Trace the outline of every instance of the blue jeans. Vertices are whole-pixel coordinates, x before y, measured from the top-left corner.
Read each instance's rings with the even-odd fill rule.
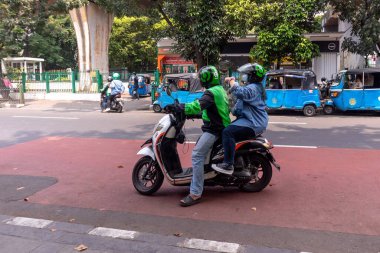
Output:
[[[236,142],[242,141],[247,139],[251,139],[255,137],[255,133],[254,130],[248,127],[239,126],[233,125],[228,125],[223,131],[222,136],[222,140],[224,151],[224,163],[226,163],[233,166],[234,162],[235,148]]]
[[[199,139],[192,152],[192,162],[193,174],[191,183],[190,188],[190,193],[194,195],[201,196],[203,191],[204,181],[204,166],[205,160],[208,154],[218,137],[217,136],[207,132],[204,132]]]
[[[104,111],[107,107],[107,105],[109,98],[109,96],[105,96],[102,100],[101,105],[101,107]]]

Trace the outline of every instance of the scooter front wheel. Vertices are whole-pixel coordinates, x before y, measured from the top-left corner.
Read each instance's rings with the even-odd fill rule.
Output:
[[[164,180],[164,176],[157,163],[152,158],[148,156],[144,156],[138,160],[133,169],[132,176],[132,181],[135,188],[138,192],[144,195],[150,195],[156,192],[161,186]]]

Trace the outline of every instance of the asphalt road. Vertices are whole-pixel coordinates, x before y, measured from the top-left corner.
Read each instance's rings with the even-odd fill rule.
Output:
[[[167,184],[152,198],[144,197],[136,193],[130,183],[130,170],[137,158],[136,153],[142,141],[150,137],[154,125],[164,115],[147,111],[147,100],[127,102],[127,111],[121,114],[113,113],[100,113],[97,102],[34,102],[20,109],[0,109],[0,242],[9,250],[18,245],[29,245],[24,252],[72,252],[73,246],[82,242],[90,247],[88,252],[194,252],[181,246],[185,238],[192,238],[233,243],[238,245],[238,250],[225,252],[314,252],[380,252],[380,200],[380,183],[377,170],[380,152],[380,117],[366,113],[344,114],[306,118],[300,113],[281,113],[271,114],[268,130],[265,135],[277,146],[273,152],[283,167],[283,172],[275,173],[270,187],[257,194],[245,194],[232,189],[216,188],[207,189],[202,203],[186,210],[178,206],[178,201],[187,191],[187,187],[173,187]],[[94,239],[88,232],[98,226],[137,231],[142,234],[134,241],[108,241]],[[38,228],[17,229],[12,222],[18,216],[52,220],[59,233],[51,236],[52,224],[34,231]],[[186,132],[189,141],[195,141],[200,132],[200,121],[187,121]],[[189,146],[180,148],[185,163],[189,163]]]
[[[45,136],[99,137],[104,138],[137,139],[143,140],[149,138],[154,126],[163,115],[162,113],[156,113],[146,110],[149,106],[149,99],[135,101],[127,101],[126,106],[126,112],[121,114],[115,113],[100,113],[97,102],[84,102],[80,101],[74,102],[35,102],[19,109],[0,109],[0,147],[20,143]],[[364,113],[346,114],[341,113],[333,116],[320,115],[310,118],[305,117],[300,113],[281,113],[271,114],[269,126],[265,135],[276,145],[314,146],[320,147],[380,149],[380,115]],[[185,130],[190,141],[194,141],[200,135],[201,120],[187,122]]]

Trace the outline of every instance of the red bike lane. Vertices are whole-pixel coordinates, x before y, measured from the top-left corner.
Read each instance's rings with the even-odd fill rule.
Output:
[[[56,137],[44,138],[0,149],[0,175],[13,175],[47,176],[57,178],[57,183],[29,197],[30,202],[48,205],[57,205],[105,210],[125,211],[146,214],[245,224],[250,224],[292,228],[299,228],[370,235],[380,235],[380,179],[378,169],[380,150],[321,148],[314,149],[298,148],[274,148],[273,153],[282,167],[281,172],[274,171],[271,183],[266,189],[259,193],[243,193],[234,188],[212,187],[206,188],[202,203],[193,207],[183,208],[179,206],[179,200],[188,193],[188,187],[175,187],[165,182],[161,189],[153,196],[142,196],[134,190],[131,180],[131,171],[138,158],[136,154],[143,141],[133,140]],[[191,145],[179,147],[180,156],[184,158],[183,166],[190,166]],[[15,189],[23,186],[15,184]]]

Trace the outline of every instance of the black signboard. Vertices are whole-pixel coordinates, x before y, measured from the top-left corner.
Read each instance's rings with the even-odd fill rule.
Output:
[[[321,53],[332,52],[338,53],[340,50],[339,45],[339,41],[314,41],[313,43],[319,46],[320,51]]]
[[[252,47],[256,45],[256,42],[229,42],[223,49],[221,53],[224,54],[249,54],[250,51]],[[337,53],[340,52],[339,41],[313,41],[314,44],[318,45],[321,53],[329,52],[333,52]]]

